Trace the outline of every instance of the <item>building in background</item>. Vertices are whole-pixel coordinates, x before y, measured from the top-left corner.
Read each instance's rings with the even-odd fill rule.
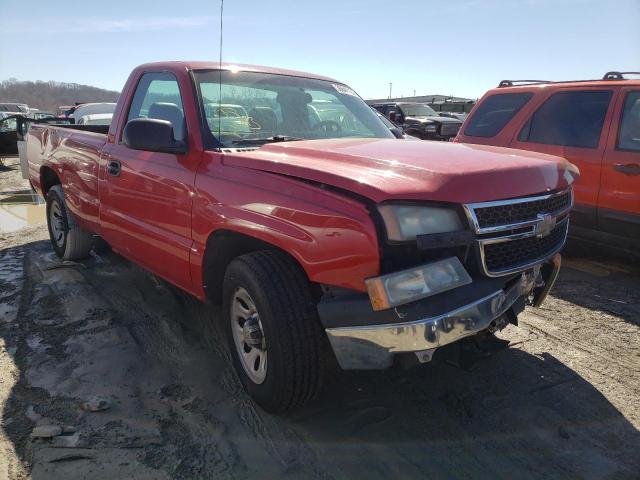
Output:
[[[467,98],[441,95],[420,95],[422,96],[401,97],[365,100],[370,105],[376,103],[395,102],[404,103],[402,102],[417,103],[426,103],[438,112],[469,113],[472,108],[475,104],[476,100]]]

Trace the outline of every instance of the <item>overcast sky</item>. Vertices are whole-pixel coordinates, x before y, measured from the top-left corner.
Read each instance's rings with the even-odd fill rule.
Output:
[[[330,76],[349,84],[365,98],[387,97],[391,81],[394,95],[447,94],[476,98],[504,78],[563,79],[599,78],[608,70],[640,70],[640,0],[384,0],[281,0],[225,0],[223,60],[231,62],[259,64],[302,70]],[[141,63],[160,60],[218,60],[219,51],[219,0],[35,1],[0,0],[0,81],[12,77],[22,80],[54,80],[81,83],[120,91],[131,69]]]

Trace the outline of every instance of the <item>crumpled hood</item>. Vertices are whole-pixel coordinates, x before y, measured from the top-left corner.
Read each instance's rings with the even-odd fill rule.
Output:
[[[252,151],[226,153],[222,161],[226,165],[261,170],[326,184],[364,196],[376,202],[395,199],[416,200],[430,200],[459,203],[488,201],[532,195],[565,188],[573,182],[578,173],[577,168],[561,158],[544,154],[490,146],[443,142],[415,142],[393,139],[364,139],[360,138],[298,141],[268,144]]]

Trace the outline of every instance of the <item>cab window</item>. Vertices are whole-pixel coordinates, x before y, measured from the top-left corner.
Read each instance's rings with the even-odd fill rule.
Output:
[[[544,144],[585,148],[597,148],[605,118],[612,95],[612,91],[600,91],[588,90],[586,91],[570,91],[557,93],[548,98],[532,116],[525,125],[518,136],[518,141]]]
[[[146,73],[141,77],[132,100],[127,121],[137,118],[148,118],[166,120],[172,124],[175,140],[182,141],[186,139],[186,130],[184,110],[177,79],[173,74],[166,72]]]
[[[640,152],[640,91],[635,91],[627,93],[621,118],[618,138],[617,149],[622,150]]]

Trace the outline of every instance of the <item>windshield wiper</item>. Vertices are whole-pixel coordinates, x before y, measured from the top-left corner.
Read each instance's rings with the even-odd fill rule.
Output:
[[[282,135],[275,135],[270,137],[249,139],[241,139],[232,141],[232,145],[254,145],[256,144],[261,145],[267,143],[276,143],[281,142],[294,141],[305,140],[304,138]]]

